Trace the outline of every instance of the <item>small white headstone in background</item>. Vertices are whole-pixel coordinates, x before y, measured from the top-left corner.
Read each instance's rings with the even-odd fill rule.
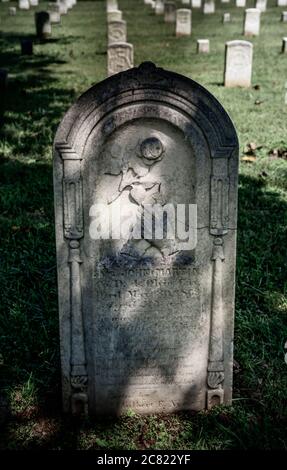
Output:
[[[267,8],[267,0],[256,0],[255,8],[259,9],[261,12],[265,12]]]
[[[287,0],[277,0],[277,5],[278,7],[287,6]]]
[[[215,13],[215,4],[214,0],[206,0],[204,1],[203,12],[205,14],[211,14]]]
[[[251,87],[252,66],[253,44],[247,41],[237,40],[226,42],[225,59],[225,64],[224,85],[227,87]]]
[[[198,39],[197,42],[197,53],[209,53],[210,51],[210,43],[208,39]]]
[[[284,37],[282,40],[282,53],[285,53],[286,55],[287,51],[287,37]]]
[[[244,29],[244,35],[247,36],[258,36],[260,31],[260,10],[254,8],[250,8],[245,10]]]
[[[236,7],[244,7],[245,9],[246,5],[246,0],[236,0]]]
[[[285,12],[282,12],[281,17],[281,21],[283,22],[287,22],[287,11],[283,11]]]
[[[221,0],[221,3],[229,3],[230,0]]]
[[[176,6],[175,2],[165,2],[164,5],[164,21],[167,23],[175,23],[176,21]]]
[[[225,23],[227,23],[231,21],[231,18],[230,13],[224,13],[222,18],[222,22]]]
[[[189,9],[178,9],[176,13],[176,35],[177,37],[182,36],[190,36],[191,34],[191,10]]]
[[[16,7],[10,7],[9,10],[9,15],[11,16],[15,16],[17,11]]]
[[[39,4],[39,0],[29,0],[30,4],[30,6],[38,6]]]
[[[107,22],[120,21],[122,20],[122,11],[120,10],[116,10],[112,11],[108,11],[107,14]]]
[[[50,18],[50,23],[53,24],[60,24],[61,22],[61,16],[59,12],[54,10],[50,10],[48,11]]]
[[[30,6],[29,0],[19,0],[18,3],[18,8],[21,10],[29,10]]]
[[[118,4],[117,0],[107,0],[106,3],[106,10],[109,11],[113,11],[118,10]]]
[[[187,6],[191,6],[191,0],[182,0],[181,2],[182,4]]]
[[[133,67],[134,60],[133,45],[128,43],[115,43],[108,46],[108,76],[110,76],[131,68]]]
[[[164,0],[155,0],[155,13],[158,15],[162,15],[164,12]]]
[[[192,9],[193,8],[201,8],[202,4],[202,0],[191,0]]]

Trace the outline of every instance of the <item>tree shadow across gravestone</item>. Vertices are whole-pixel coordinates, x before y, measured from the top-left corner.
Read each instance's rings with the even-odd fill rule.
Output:
[[[199,410],[231,401],[236,214],[237,156],[237,138],[230,119],[215,98],[197,84],[186,78],[157,68],[152,63],[144,63],[140,67],[119,74],[99,84],[84,94],[66,115],[56,135],[54,169],[59,298],[64,407],[64,411],[119,414],[129,409],[142,413],[171,412],[181,410]],[[153,240],[152,236],[135,241],[130,239],[95,240],[90,231],[91,217],[101,215],[94,213],[94,204],[104,204],[103,211],[113,211],[117,202],[132,212],[138,221],[142,218],[142,209],[145,204],[164,206],[168,204],[197,204],[197,242],[182,245],[179,240]]]

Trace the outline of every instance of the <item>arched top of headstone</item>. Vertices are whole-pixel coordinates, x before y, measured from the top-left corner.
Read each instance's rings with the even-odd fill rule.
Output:
[[[103,118],[118,108],[141,102],[154,102],[163,103],[185,114],[203,133],[207,142],[212,158],[229,158],[238,147],[237,135],[231,120],[226,112],[214,96],[198,83],[184,76],[157,67],[151,62],[144,62],[139,67],[130,69],[110,77],[92,87],[82,95],[68,111],[61,122],[55,137],[55,148],[60,154],[63,159],[72,159],[81,160],[85,158],[85,145],[90,134]],[[113,132],[115,125],[112,116],[103,129],[107,136]]]
[[[253,48],[253,44],[251,42],[243,40],[232,40],[227,42],[226,41],[226,45],[230,47],[243,46],[248,47],[252,49]]]

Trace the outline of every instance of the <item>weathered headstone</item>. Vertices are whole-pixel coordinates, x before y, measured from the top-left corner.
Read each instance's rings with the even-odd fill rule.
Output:
[[[204,2],[203,9],[203,13],[206,14],[211,14],[215,13],[215,4],[214,0],[205,0]]]
[[[283,22],[287,22],[287,11],[283,11],[285,12],[282,12],[281,17],[281,21]]]
[[[18,0],[18,8],[21,10],[29,10],[30,8],[30,4],[29,0]]]
[[[244,35],[247,36],[255,36],[259,35],[260,29],[260,10],[252,8],[245,10],[244,27]]]
[[[49,13],[45,11],[40,11],[42,12],[37,12],[36,11],[35,16],[36,34],[39,39],[44,39],[48,38],[51,34],[52,31],[51,26]]]
[[[50,10],[48,11],[49,15],[51,24],[60,24],[61,22],[61,16],[59,12],[60,11]]]
[[[284,37],[282,40],[282,53],[285,53],[286,55],[287,51],[287,37]]]
[[[120,10],[115,10],[113,11],[108,11],[107,14],[107,22],[110,23],[108,22],[122,21],[122,11]]]
[[[59,7],[59,11],[60,15],[66,15],[68,11],[68,8],[66,2],[64,0],[60,0],[57,4]]]
[[[108,46],[108,76],[110,76],[126,70],[133,67],[134,60],[133,45],[128,43],[114,43]]]
[[[164,12],[164,0],[155,0],[155,11],[156,15],[162,15]]]
[[[267,8],[267,0],[256,0],[255,8],[259,9],[261,12],[265,12]]]
[[[48,3],[49,12],[50,11],[54,11],[59,13],[60,15],[61,13],[61,7],[59,2],[55,3],[57,2],[52,2]]]
[[[127,30],[126,21],[121,21],[112,22],[108,23],[108,44],[110,45],[114,43],[122,42],[126,43],[127,41]]]
[[[72,9],[74,5],[73,0],[65,0],[66,5],[67,9],[67,10],[71,10]]]
[[[201,8],[202,4],[202,0],[191,0],[192,9],[193,8]]]
[[[210,51],[210,41],[207,39],[198,39],[197,42],[197,53],[209,53]]]
[[[9,15],[11,16],[15,16],[17,12],[17,8],[15,7],[9,7]]]
[[[108,11],[113,11],[118,10],[118,4],[117,0],[107,0],[106,5],[107,12]]]
[[[21,39],[20,44],[21,42],[21,54],[24,55],[33,55],[33,41],[30,39]]]
[[[199,410],[223,403],[230,404],[232,395],[232,368],[237,195],[238,143],[235,130],[229,117],[217,100],[206,90],[188,78],[156,68],[153,64],[147,63],[98,84],[85,93],[66,114],[56,134],[54,148],[54,180],[63,397],[65,412],[97,414],[120,414],[132,410],[138,413],[163,413],[181,410]],[[178,231],[174,239],[164,238],[157,234],[143,232],[138,240],[130,237],[131,232],[118,233],[118,228],[141,226],[157,207],[167,211],[172,222],[172,207],[187,209],[197,205],[196,227],[192,229],[197,236],[197,243],[182,242],[186,235]],[[112,239],[98,239],[95,235],[105,221],[113,222]],[[179,227],[183,219],[181,210],[176,221]],[[127,213],[135,215],[127,222]]]
[[[227,87],[251,87],[252,68],[253,44],[249,42],[240,40],[234,40],[226,43],[225,56],[225,61],[224,84]]]
[[[182,36],[190,36],[192,27],[191,18],[192,18],[191,11],[190,9],[178,9],[176,13],[176,35],[177,37]]]
[[[246,5],[246,0],[236,0],[236,7],[244,7],[245,9]]]
[[[277,5],[278,7],[287,6],[287,0],[277,0]]]
[[[229,22],[231,21],[231,17],[230,13],[224,13],[222,17],[222,21],[224,24]]]
[[[176,21],[176,6],[175,2],[167,1],[169,2],[164,2],[164,21],[167,23],[175,23]]]

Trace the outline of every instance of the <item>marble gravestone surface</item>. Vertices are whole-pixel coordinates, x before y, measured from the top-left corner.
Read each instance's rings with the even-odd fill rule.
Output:
[[[246,5],[246,0],[236,0],[236,7],[245,7]]]
[[[224,83],[226,87],[251,87],[252,68],[253,48],[253,44],[247,41],[238,40],[234,40],[226,43],[225,58],[225,64]]]
[[[256,0],[255,8],[260,10],[261,12],[265,12],[267,8],[267,0]]]
[[[107,22],[122,21],[122,11],[120,10],[116,10],[112,11],[107,11]]]
[[[116,0],[106,0],[106,9],[107,11],[111,11],[118,10],[118,1]]]
[[[250,8],[245,10],[244,25],[244,35],[247,36],[258,36],[260,31],[260,15],[261,13],[259,9],[254,8]]]
[[[176,35],[177,37],[182,36],[190,36],[191,34],[192,25],[191,21],[192,13],[190,9],[178,9],[176,12]]]
[[[123,21],[116,21],[108,23],[108,43],[109,45],[114,43],[121,42],[126,42],[127,40],[127,30],[126,21],[122,20]]]
[[[164,12],[164,0],[155,0],[155,11],[156,15],[162,15]]]
[[[65,115],[57,131],[54,144],[54,183],[63,402],[65,412],[99,414],[120,414],[130,410],[143,414],[184,410],[201,410],[222,403],[231,404],[232,388],[234,294],[237,201],[238,143],[236,133],[230,118],[220,104],[207,90],[188,78],[160,69],[148,62],[104,80],[83,94]],[[143,204],[197,205],[197,226],[193,226],[198,241],[193,245],[183,244],[177,236],[171,240],[146,236],[136,240],[130,237],[130,230],[112,238],[94,238],[90,227],[104,227],[111,215],[116,218],[115,236],[127,215],[116,210],[118,202],[141,221]]]
[[[30,8],[30,4],[29,0],[18,0],[18,8],[21,10],[29,10]]]
[[[128,43],[120,42],[113,42],[108,45],[107,59],[107,68],[108,76],[110,76],[118,73],[133,67],[134,57],[133,49],[133,45]]]
[[[206,14],[211,14],[215,13],[215,4],[214,0],[205,0],[204,2],[203,9],[203,13]]]

